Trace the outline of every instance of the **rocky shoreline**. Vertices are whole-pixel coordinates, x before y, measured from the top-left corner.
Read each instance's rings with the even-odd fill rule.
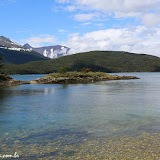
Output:
[[[30,82],[28,81],[23,81],[12,79],[5,81],[1,81],[0,83],[0,87],[7,86],[15,86],[25,84],[30,84]]]
[[[7,86],[14,86],[24,84],[30,84],[30,82],[28,81],[22,81],[13,79],[8,75],[4,74],[0,74],[0,87]]]

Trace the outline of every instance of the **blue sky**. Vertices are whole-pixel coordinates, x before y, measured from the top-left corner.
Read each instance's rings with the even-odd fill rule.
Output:
[[[80,52],[94,50],[117,50],[150,54],[160,56],[160,0],[109,0],[36,0],[0,0],[0,13],[1,17],[0,30],[0,34],[9,38],[21,44],[28,43],[35,47],[47,45],[53,45],[60,44],[71,48],[71,53],[75,53]]]

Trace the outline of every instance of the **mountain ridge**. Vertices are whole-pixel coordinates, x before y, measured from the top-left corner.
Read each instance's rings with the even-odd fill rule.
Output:
[[[45,57],[34,51],[29,51],[31,52],[25,51],[9,50],[8,49],[0,48],[0,53],[2,53],[3,60],[2,61],[3,63],[8,64],[22,64],[27,63],[32,61],[45,60],[49,60],[49,58]]]
[[[62,66],[66,66],[68,67],[68,71],[76,71],[74,70],[80,71],[84,68],[91,68],[91,71],[98,71],[110,73],[115,72],[160,72],[160,59],[159,57],[143,54],[138,54],[126,52],[119,51],[93,51],[89,52],[79,53],[62,57],[59,58],[46,61],[39,61],[31,62],[21,65],[6,65],[5,67],[5,71],[10,74],[46,74],[56,72],[60,71],[59,70]]]
[[[0,36],[0,53],[2,53],[3,60],[2,61],[3,63],[14,64],[21,64],[26,63],[32,61],[44,60],[48,60],[49,59],[45,57],[38,53],[34,51],[32,51],[32,49],[25,48],[21,45],[17,43],[10,39],[3,36]]]
[[[15,64],[21,64],[26,63],[31,61],[46,60],[52,59],[64,56],[68,54],[69,50],[69,48],[64,46],[59,45],[51,46],[47,46],[36,48],[33,47],[27,43],[28,44],[23,45],[23,46],[6,37],[2,36],[0,36],[0,51],[2,52],[3,60],[4,63]]]
[[[0,36],[0,48],[7,49],[7,50],[22,51],[27,51],[29,52],[34,51],[44,56],[45,57],[47,57],[53,59],[68,55],[69,53],[70,48],[67,47],[62,45],[45,46],[41,47],[36,47],[38,48],[33,47],[29,44],[27,43],[23,45],[21,45],[14,41],[6,37],[2,36]]]
[[[0,48],[11,50],[22,51],[26,51],[31,52],[32,50],[33,49],[25,48],[21,45],[14,41],[6,37],[2,36],[0,36]]]

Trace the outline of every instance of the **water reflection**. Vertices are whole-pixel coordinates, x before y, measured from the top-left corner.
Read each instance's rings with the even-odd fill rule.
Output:
[[[50,94],[54,94],[55,90],[55,88],[53,87],[50,88],[46,86],[44,88],[43,84],[41,87],[36,87],[39,85],[22,85],[20,86],[8,88],[5,89],[5,93],[4,92],[4,88],[3,91],[2,96],[4,96],[4,94],[7,96],[11,97],[24,96],[36,96],[42,94],[46,94],[44,95]]]
[[[5,94],[5,89],[4,89],[0,87],[0,114],[2,114],[4,112],[5,108],[3,105],[3,101],[4,101],[6,97]]]
[[[5,97],[5,93],[4,95],[5,89],[0,87],[0,102],[2,102]]]

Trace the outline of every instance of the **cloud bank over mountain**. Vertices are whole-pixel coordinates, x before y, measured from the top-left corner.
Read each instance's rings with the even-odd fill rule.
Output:
[[[1,35],[8,37],[21,44],[28,43],[33,47],[37,47],[59,45],[65,46],[71,49],[69,53],[83,52],[93,50],[117,50],[156,55],[160,57],[160,9],[160,0],[88,0],[66,0],[44,1],[38,3],[31,0],[24,1],[10,0],[2,0],[0,3],[0,14],[5,16],[1,16],[1,21],[6,23],[1,23]],[[2,4],[11,4],[9,5],[2,6]]]
[[[72,53],[94,50],[116,50],[133,52],[140,53],[152,54],[160,56],[160,27],[159,29],[160,23],[160,10],[159,12],[160,4],[160,0],[111,0],[113,1],[107,0],[57,0],[57,2],[63,5],[67,5],[67,8],[75,8],[72,12],[73,14],[72,18],[76,21],[80,21],[86,24],[91,25],[96,22],[102,21],[102,25],[107,19],[111,19],[113,21],[118,19],[123,22],[124,21],[130,21],[129,25],[123,26],[112,27],[104,29],[98,30],[93,31],[82,34],[79,32],[68,37],[68,41],[63,45],[70,47]],[[67,11],[71,13],[71,10]],[[76,9],[79,12],[75,12]],[[112,21],[107,21],[109,23]]]

